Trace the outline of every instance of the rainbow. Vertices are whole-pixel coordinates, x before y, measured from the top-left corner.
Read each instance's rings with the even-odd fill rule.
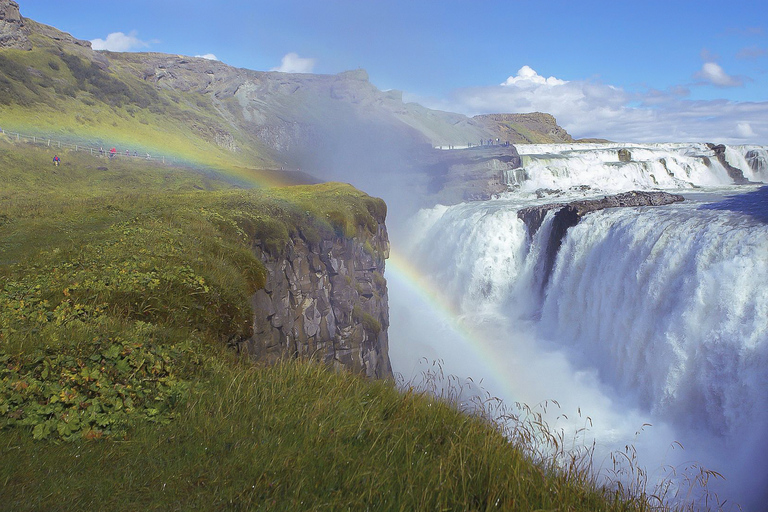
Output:
[[[385,273],[390,287],[390,301],[392,297],[392,292],[404,288],[410,298],[414,298],[419,302],[415,309],[425,310],[437,318],[440,324],[447,327],[450,335],[456,339],[462,359],[474,359],[482,368],[482,375],[494,381],[489,383],[477,383],[481,388],[490,387],[496,390],[501,390],[504,396],[513,397],[517,395],[508,376],[508,370],[501,364],[503,360],[495,351],[493,344],[476,332],[468,328],[457,305],[440,288],[438,284],[424,276],[424,272],[411,263],[408,258],[396,250],[391,250]],[[407,342],[407,340],[393,340],[396,342]],[[469,376],[455,375],[459,378],[464,378]],[[390,351],[392,351],[392,341],[390,341]]]
[[[232,184],[246,188],[278,187],[306,183],[306,175],[297,172],[266,168],[250,167],[246,163],[235,160],[227,160],[215,152],[197,151],[186,151],[162,145],[154,141],[149,141],[123,135],[108,136],[94,129],[81,128],[76,132],[69,130],[63,130],[50,126],[43,128],[33,123],[4,124],[0,133],[10,140],[19,140],[49,147],[54,151],[77,151],[98,155],[100,149],[108,152],[113,147],[117,148],[116,158],[125,158],[126,149],[130,155],[138,154],[141,159],[146,155],[151,155],[152,161],[172,166],[187,167],[220,176]]]
[[[508,396],[514,396],[505,376],[505,369],[500,366],[500,358],[495,354],[491,344],[481,336],[469,329],[462,320],[460,310],[437,285],[425,277],[424,273],[411,263],[408,258],[392,249],[387,266],[387,277],[397,282],[399,286],[407,289],[409,294],[417,298],[420,307],[425,308],[439,320],[439,324],[448,328],[452,337],[461,340],[460,351],[468,357],[478,358],[482,362],[484,375],[490,375]],[[217,165],[203,159],[200,155],[173,151],[168,148],[150,147],[147,143],[136,140],[131,141],[123,137],[116,137],[115,145],[118,149],[117,156],[121,158],[126,148],[137,149],[142,153],[152,152],[156,162],[161,158],[159,152],[163,152],[166,162],[195,168],[225,177],[236,185],[246,188],[280,187],[300,183],[301,174],[287,171],[260,169],[236,165],[232,162]],[[39,128],[25,125],[13,128],[23,130],[42,139],[58,140],[63,144],[74,145],[73,141],[77,141],[81,150],[99,149],[103,135],[81,130],[77,135],[58,133],[50,130],[44,131]],[[70,139],[63,142],[59,139]],[[405,339],[400,343],[408,343]]]

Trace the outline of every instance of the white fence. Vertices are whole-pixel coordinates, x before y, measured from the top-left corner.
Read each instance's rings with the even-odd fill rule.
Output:
[[[116,146],[114,147],[115,151],[112,151],[113,147],[105,149],[102,146],[97,148],[86,145],[65,142],[47,137],[43,136],[30,135],[13,132],[0,129],[0,133],[13,140],[42,145],[58,149],[67,149],[72,151],[89,153],[93,156],[99,157],[120,158],[138,158],[145,159],[172,165],[177,163],[175,158],[162,155],[154,155],[147,153],[140,153],[136,150],[131,151],[130,149],[118,150]]]

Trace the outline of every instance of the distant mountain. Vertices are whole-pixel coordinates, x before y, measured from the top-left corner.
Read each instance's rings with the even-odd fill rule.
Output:
[[[134,150],[172,154],[193,163],[214,167],[261,168],[299,168],[326,179],[348,179],[352,171],[365,180],[379,178],[384,173],[419,170],[418,160],[432,147],[477,145],[484,141],[520,143],[571,142],[572,138],[547,114],[502,114],[473,117],[429,109],[414,103],[404,103],[399,91],[381,91],[371,84],[364,69],[332,75],[294,74],[252,71],[201,58],[154,53],[119,53],[92,50],[90,43],[21,16],[16,1],[0,0],[0,121],[2,127],[83,139]]]

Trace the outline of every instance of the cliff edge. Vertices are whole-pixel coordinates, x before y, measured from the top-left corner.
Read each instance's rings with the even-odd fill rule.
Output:
[[[382,218],[373,233],[359,233],[351,238],[336,236],[313,243],[298,235],[293,235],[283,250],[277,253],[260,242],[253,247],[267,269],[266,286],[252,296],[252,306],[254,313],[253,336],[239,343],[239,348],[261,361],[272,362],[285,357],[301,357],[315,359],[339,368],[344,367],[372,378],[385,378],[393,376],[388,353],[388,334],[389,318],[387,285],[384,276],[385,260],[389,255],[388,235]]]

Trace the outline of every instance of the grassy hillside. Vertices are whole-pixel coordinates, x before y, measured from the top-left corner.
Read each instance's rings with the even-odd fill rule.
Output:
[[[4,129],[49,136],[59,140],[86,141],[90,144],[134,150],[142,154],[162,152],[190,163],[222,169],[237,167],[258,168],[274,168],[275,164],[256,140],[232,129],[212,104],[196,92],[171,91],[157,88],[112,64],[107,57],[84,48],[66,44],[35,31],[30,38],[35,46],[31,51],[4,49],[0,55],[0,118]],[[30,20],[32,27],[40,27]]]
[[[349,509],[402,510],[650,510],[647,500],[615,500],[617,492],[597,487],[582,467],[561,468],[545,460],[531,463],[525,443],[512,443],[483,417],[461,413],[448,403],[418,392],[399,392],[391,382],[372,382],[301,360],[265,368],[240,359],[226,347],[227,341],[250,334],[248,296],[265,282],[263,268],[250,249],[250,238],[266,240],[278,247],[292,231],[310,239],[367,229],[384,215],[384,204],[345,185],[333,184],[243,191],[215,178],[149,166],[97,168],[85,160],[54,168],[39,148],[6,143],[0,145],[4,188],[0,211],[0,500],[5,510],[244,510]]]

